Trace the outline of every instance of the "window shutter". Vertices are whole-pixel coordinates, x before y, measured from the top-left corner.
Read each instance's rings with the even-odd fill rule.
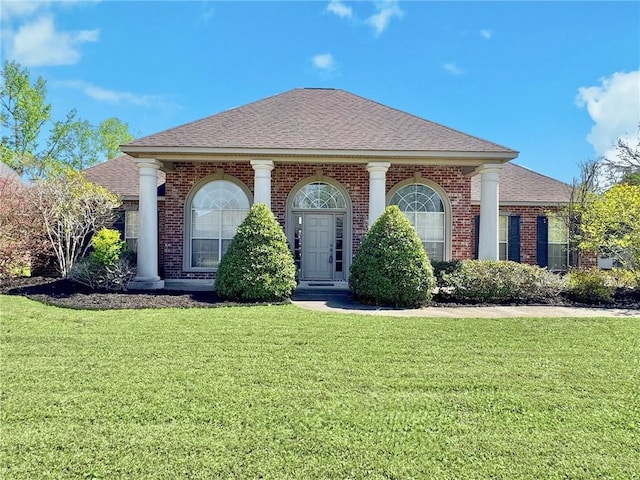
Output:
[[[509,216],[508,235],[508,260],[519,262],[521,261],[520,248],[520,215],[513,215]]]
[[[118,210],[116,218],[113,225],[113,228],[119,231],[121,235],[121,239],[124,239],[125,229],[125,211],[123,210]]]
[[[474,232],[475,236],[474,245],[474,258],[478,260],[479,246],[479,236],[480,220],[480,216],[476,214],[475,219],[475,228]]]
[[[537,216],[537,264],[542,267],[548,267],[548,221],[547,217],[543,216]]]

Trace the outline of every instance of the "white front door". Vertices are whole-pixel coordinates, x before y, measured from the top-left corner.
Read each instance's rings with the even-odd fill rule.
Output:
[[[305,280],[333,280],[334,262],[333,256],[334,218],[334,214],[314,214],[308,213],[304,215],[303,228],[303,232],[302,275]]]

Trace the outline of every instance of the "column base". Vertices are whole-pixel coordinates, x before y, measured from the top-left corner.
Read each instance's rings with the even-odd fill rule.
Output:
[[[135,277],[128,285],[128,289],[133,290],[155,290],[164,289],[166,283],[158,277]]]

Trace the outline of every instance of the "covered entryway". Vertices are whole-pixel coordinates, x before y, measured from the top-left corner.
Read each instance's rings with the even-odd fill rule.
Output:
[[[295,192],[290,203],[290,224],[289,233],[300,281],[322,281],[326,282],[346,280],[349,260],[350,230],[347,220],[349,211],[346,196],[334,185],[324,182],[311,182],[304,185]]]

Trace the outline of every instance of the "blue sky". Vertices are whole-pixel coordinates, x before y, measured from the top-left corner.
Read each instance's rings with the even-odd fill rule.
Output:
[[[74,107],[80,117],[96,123],[112,115],[122,119],[140,137],[298,87],[324,87],[339,88],[520,151],[517,163],[569,183],[578,172],[577,163],[608,153],[619,135],[634,139],[640,122],[640,2],[486,2],[374,1],[192,2],[58,1],[58,2],[1,1],[2,60],[16,60],[47,80],[48,97],[58,118]]]

